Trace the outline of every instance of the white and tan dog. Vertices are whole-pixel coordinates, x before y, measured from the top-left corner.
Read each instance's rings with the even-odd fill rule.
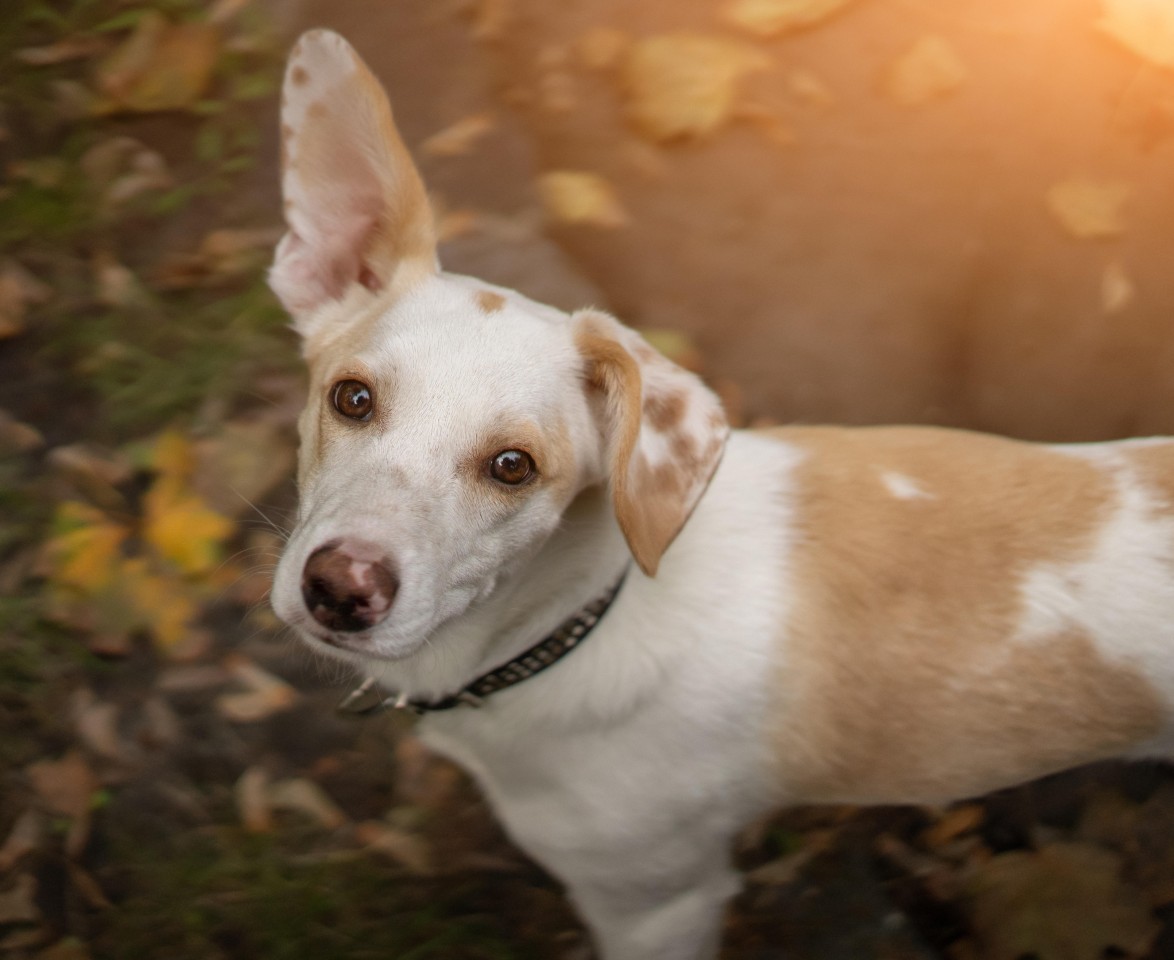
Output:
[[[1104,757],[1169,755],[1174,694],[1174,444],[1152,441],[1056,448],[929,428],[798,428],[730,434],[715,396],[617,321],[590,310],[569,316],[512,292],[438,270],[429,204],[379,85],[342,38],[323,31],[306,34],[291,53],[282,108],[286,233],[270,279],[303,335],[311,395],[301,421],[299,521],[276,574],[274,609],[310,643],[346,659],[402,696],[446,705],[475,678],[528,650],[629,575],[596,628],[560,662],[479,702],[431,714],[421,724],[425,740],[472,771],[516,842],[564,881],[606,960],[682,960],[716,955],[724,903],[737,887],[728,850],[735,832],[773,806],[791,803],[943,803]]]

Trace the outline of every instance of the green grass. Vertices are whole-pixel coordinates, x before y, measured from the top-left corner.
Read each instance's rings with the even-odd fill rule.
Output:
[[[209,957],[287,960],[520,960],[527,956],[510,945],[500,919],[487,910],[478,914],[471,892],[446,883],[443,894],[436,884],[408,877],[367,857],[319,862],[299,858],[296,831],[285,832],[281,841],[225,829],[212,833],[188,833],[156,846],[125,837],[115,839],[116,859],[135,891],[100,918],[98,934],[90,944],[94,957],[124,960],[204,960]]]

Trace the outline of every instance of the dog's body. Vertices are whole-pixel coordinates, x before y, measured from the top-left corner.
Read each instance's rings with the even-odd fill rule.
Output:
[[[426,200],[377,85],[341,38],[320,32],[305,36],[291,56],[283,107],[288,232],[271,277],[305,339],[312,396],[301,423],[301,514],[274,583],[274,608],[313,642],[361,665],[391,689],[424,698],[444,697],[533,645],[631,571],[601,623],[564,661],[474,707],[458,707],[423,720],[425,740],[472,771],[516,841],[566,883],[606,960],[708,958],[716,953],[723,904],[736,887],[728,856],[733,834],[770,808],[787,803],[946,802],[1107,756],[1168,756],[1174,691],[1174,443],[1157,441],[1056,448],[930,428],[795,428],[729,435],[713,394],[612,319],[589,311],[569,317],[509,291],[437,271]]]

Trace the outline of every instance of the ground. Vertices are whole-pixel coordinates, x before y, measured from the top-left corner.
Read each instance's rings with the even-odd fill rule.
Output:
[[[608,306],[712,381],[737,421],[935,422],[1049,439],[1090,439],[1174,428],[1167,363],[1173,293],[1163,241],[1174,197],[1167,171],[1174,123],[1174,20],[1145,0],[975,4],[792,3],[814,19],[797,33],[779,26],[783,2],[629,4],[614,0],[217,1],[23,0],[0,23],[0,932],[0,955],[16,958],[586,958],[589,947],[557,884],[513,849],[466,778],[422,749],[406,716],[341,717],[333,709],[351,682],[285,636],[265,605],[268,577],[295,502],[291,471],[302,385],[295,340],[262,277],[280,222],[274,100],[284,48],[301,28],[323,24],[347,33],[391,90],[398,121],[434,195],[445,264],[566,307]],[[724,958],[1046,959],[1174,956],[1174,782],[1165,766],[1081,770],[950,809],[791,810],[746,832],[737,855],[750,880],[730,913]]]

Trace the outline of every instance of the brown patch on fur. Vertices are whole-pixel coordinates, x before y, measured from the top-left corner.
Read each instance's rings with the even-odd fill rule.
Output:
[[[483,289],[477,291],[475,298],[477,305],[485,314],[492,314],[503,309],[506,302],[505,297],[500,294],[493,291]]]
[[[1112,754],[1158,730],[1163,710],[1155,689],[1137,672],[1102,658],[1090,638],[1075,629],[1050,637],[1016,639],[1023,614],[1023,577],[1037,565],[1078,561],[1088,555],[1100,526],[1110,517],[1115,492],[1110,475],[1091,462],[1033,445],[962,432],[909,428],[838,429],[793,428],[774,432],[809,455],[795,473],[799,541],[789,560],[795,604],[784,638],[784,705],[777,748],[783,781],[793,800],[813,802],[934,802],[987,791]],[[884,471],[899,472],[935,494],[932,498],[900,499],[879,480]]]
[[[290,82],[295,86],[303,86],[309,81],[309,73],[301,65],[295,65],[290,72]]]
[[[1142,443],[1135,445],[1124,445],[1120,448],[1124,454],[1128,463],[1136,472],[1137,478],[1151,496],[1155,497],[1164,505],[1174,511],[1174,440],[1154,443]]]
[[[718,463],[726,434],[724,421],[703,455],[700,446],[705,437],[695,436],[683,427],[689,402],[687,378],[662,401],[642,402],[642,374],[636,356],[647,351],[651,362],[672,365],[648,346],[635,342],[631,353],[617,337],[622,328],[611,318],[597,313],[577,314],[576,345],[585,360],[589,397],[595,403],[601,395],[605,403],[604,415],[608,430],[611,490],[615,514],[635,560],[647,575],[655,575],[661,556],[684,526]],[[653,467],[637,448],[644,418],[649,429],[655,429],[654,416],[663,424],[673,423],[668,433],[670,461]],[[692,376],[678,371],[682,379]]]
[[[683,391],[674,391],[669,393],[658,392],[650,393],[644,398],[643,413],[649,424],[656,430],[664,434],[678,426],[684,418],[687,408],[687,398]]]

